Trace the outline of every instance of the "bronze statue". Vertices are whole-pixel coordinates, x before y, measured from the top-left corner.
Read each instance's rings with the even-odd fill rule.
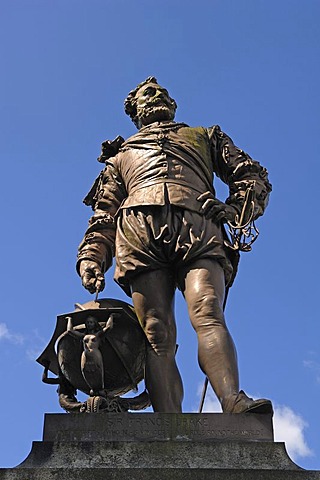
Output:
[[[125,110],[140,131],[125,141],[121,138],[103,143],[102,153],[98,160],[106,165],[83,202],[95,210],[79,250],[77,268],[85,288],[92,293],[104,289],[104,273],[111,265],[114,254],[116,258],[115,280],[133,300],[134,308],[148,340],[145,377],[146,385],[155,412],[180,412],[183,395],[182,381],[175,361],[176,329],[173,309],[176,286],[181,290],[187,303],[190,319],[198,337],[200,367],[208,378],[225,412],[231,413],[272,411],[271,401],[265,399],[253,400],[239,390],[238,367],[235,347],[225,322],[223,308],[227,290],[235,277],[240,250],[248,250],[256,235],[253,221],[264,213],[271,189],[266,170],[246,153],[234,145],[231,139],[217,125],[209,128],[196,127],[174,122],[176,103],[154,77],[149,77],[130,92],[125,102]],[[214,174],[229,186],[230,194],[225,204],[216,198],[213,183]],[[226,235],[224,224],[228,224],[231,232],[231,242]]]
[[[144,378],[144,372],[147,340],[131,305],[119,300],[111,299],[97,299],[82,305],[76,302],[74,311],[58,316],[55,330],[49,343],[37,360],[45,368],[41,379],[45,384],[58,385],[59,404],[67,412],[79,413],[104,412],[124,412],[130,410],[141,410],[151,405],[147,390],[136,396],[123,398],[120,396],[132,390],[136,391],[138,383]],[[80,403],[77,399],[77,389],[90,396],[85,401]],[[49,378],[48,374],[49,370],[57,376]]]
[[[87,332],[83,333],[73,329],[72,317],[66,317],[68,322],[67,331],[70,334],[82,340],[83,344],[83,351],[81,357],[81,370],[84,380],[90,388],[90,394],[91,396],[104,394],[104,369],[102,353],[99,348],[102,340],[104,336],[113,325],[113,314],[111,314],[104,328],[102,328],[94,316],[88,316],[85,322]]]

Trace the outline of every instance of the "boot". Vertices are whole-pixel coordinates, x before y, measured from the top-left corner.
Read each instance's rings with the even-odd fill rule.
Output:
[[[222,401],[222,407],[224,413],[250,413],[273,414],[273,409],[271,401],[267,399],[259,399],[255,400],[247,396],[242,389],[237,395],[235,394],[228,397]]]

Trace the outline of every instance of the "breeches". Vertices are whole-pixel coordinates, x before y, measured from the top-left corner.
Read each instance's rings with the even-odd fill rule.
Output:
[[[224,271],[226,284],[228,284],[232,274],[232,265],[226,254],[221,228],[212,221],[197,213],[180,207],[168,204],[164,206],[140,206],[121,210],[117,225],[116,246],[116,260],[115,279],[128,295],[131,296],[130,287],[131,278],[144,271],[168,269],[177,278],[180,269],[197,260],[209,258],[219,262]]]

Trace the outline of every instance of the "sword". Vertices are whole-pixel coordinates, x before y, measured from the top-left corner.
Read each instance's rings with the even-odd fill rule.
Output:
[[[228,231],[232,242],[225,241],[225,245],[233,250],[247,252],[252,250],[251,246],[255,241],[258,238],[259,232],[255,225],[253,217],[254,215],[254,194],[253,185],[250,185],[247,189],[245,193],[244,201],[240,216],[237,213],[234,223],[227,221]]]

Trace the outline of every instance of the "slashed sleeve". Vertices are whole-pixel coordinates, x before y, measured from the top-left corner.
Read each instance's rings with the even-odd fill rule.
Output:
[[[235,145],[229,136],[222,132],[219,126],[217,125],[207,129],[211,147],[211,152],[213,164],[213,170],[220,179],[229,186],[229,195],[225,203],[231,205],[237,209],[238,213],[241,212],[245,197],[246,191],[251,185],[254,195],[254,220],[263,214],[268,202],[269,197],[272,187],[268,180],[268,171],[246,153]]]
[[[78,250],[77,270],[79,274],[79,268],[81,260],[91,260],[97,262],[103,271],[108,270],[112,263],[112,259],[114,255],[114,249],[116,225],[115,217],[121,203],[127,195],[120,175],[116,166],[116,156],[106,161],[106,166],[95,181],[91,189],[83,201],[87,205],[92,207],[94,214],[90,219],[88,228]]]

